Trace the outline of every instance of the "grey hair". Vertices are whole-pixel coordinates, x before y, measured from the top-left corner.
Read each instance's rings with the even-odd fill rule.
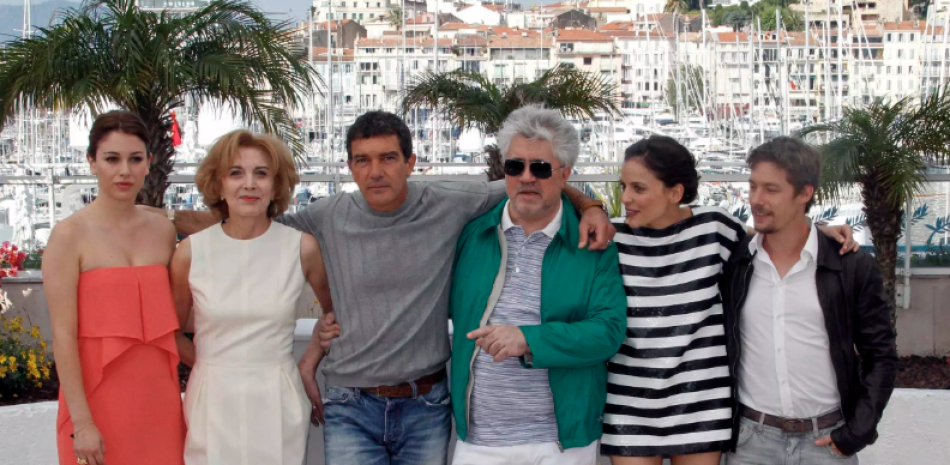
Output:
[[[575,166],[580,150],[580,141],[576,130],[558,111],[544,108],[538,105],[527,105],[511,113],[505,121],[497,136],[498,145],[503,158],[507,158],[507,154],[513,138],[519,136],[534,140],[544,140],[550,142],[555,156],[566,166]]]
[[[815,189],[815,193],[806,205],[806,212],[813,206],[818,195],[822,165],[821,156],[817,149],[798,138],[780,136],[753,149],[746,160],[750,168],[754,168],[757,163],[764,162],[773,163],[786,172],[787,181],[794,186],[796,194],[800,193],[806,185],[810,185]]]

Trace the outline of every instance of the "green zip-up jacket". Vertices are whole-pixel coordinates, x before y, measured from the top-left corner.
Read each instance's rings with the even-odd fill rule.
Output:
[[[559,445],[563,448],[585,447],[601,437],[602,431],[602,415],[606,400],[607,360],[617,353],[625,337],[627,305],[618,263],[618,251],[613,243],[604,251],[579,250],[578,219],[568,198],[562,195],[563,216],[560,230],[547,248],[542,263],[540,325],[521,326],[531,354],[521,359],[524,368],[547,368],[558,428]],[[472,381],[472,367],[477,347],[465,334],[486,324],[503,287],[507,252],[505,237],[500,227],[503,210],[507,202],[502,200],[496,208],[469,223],[463,231],[458,242],[450,298],[450,314],[453,326],[451,373],[451,396],[458,437],[465,441],[468,427],[469,403]]]

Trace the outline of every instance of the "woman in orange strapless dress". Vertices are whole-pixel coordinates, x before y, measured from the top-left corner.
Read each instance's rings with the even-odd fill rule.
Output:
[[[175,229],[166,219],[135,207],[135,200],[149,170],[148,131],[137,115],[120,111],[103,114],[93,124],[87,158],[98,181],[98,196],[93,203],[59,223],[53,230],[43,259],[43,275],[53,329],[53,350],[60,381],[59,412],[56,428],[60,465],[182,465],[185,433],[177,368],[179,360],[175,339],[178,323],[166,268],[175,247]]]

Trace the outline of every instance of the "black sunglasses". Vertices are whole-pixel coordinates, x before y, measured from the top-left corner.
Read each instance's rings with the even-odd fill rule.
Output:
[[[536,160],[529,163],[528,162],[529,170],[533,176],[539,179],[547,179],[551,177],[555,168],[551,163],[543,161]],[[505,174],[509,176],[519,176],[525,171],[526,165],[525,161],[518,159],[510,159],[505,160],[504,169]]]

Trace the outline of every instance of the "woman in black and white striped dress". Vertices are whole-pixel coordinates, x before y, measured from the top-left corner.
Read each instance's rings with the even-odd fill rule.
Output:
[[[720,455],[728,446],[731,433],[731,393],[718,283],[719,274],[733,247],[746,234],[743,224],[722,209],[705,207],[682,207],[696,199],[698,183],[695,161],[687,149],[669,137],[653,136],[627,148],[621,178],[627,219],[615,222],[621,270],[628,299],[628,329],[625,343],[609,363],[608,392],[601,453],[612,456],[613,464],[660,464],[662,457],[673,457],[675,463],[718,465]]]
[[[731,434],[731,391],[718,280],[724,263],[747,231],[741,222],[723,209],[711,207],[685,207],[696,199],[698,182],[695,160],[686,148],[669,137],[653,136],[627,148],[621,175],[626,218],[615,222],[621,270],[628,299],[628,326],[626,342],[608,364],[608,392],[601,453],[611,456],[614,465],[660,465],[663,457],[671,457],[674,465],[719,465],[721,453],[727,449]],[[842,228],[830,234],[850,238],[850,228]]]

